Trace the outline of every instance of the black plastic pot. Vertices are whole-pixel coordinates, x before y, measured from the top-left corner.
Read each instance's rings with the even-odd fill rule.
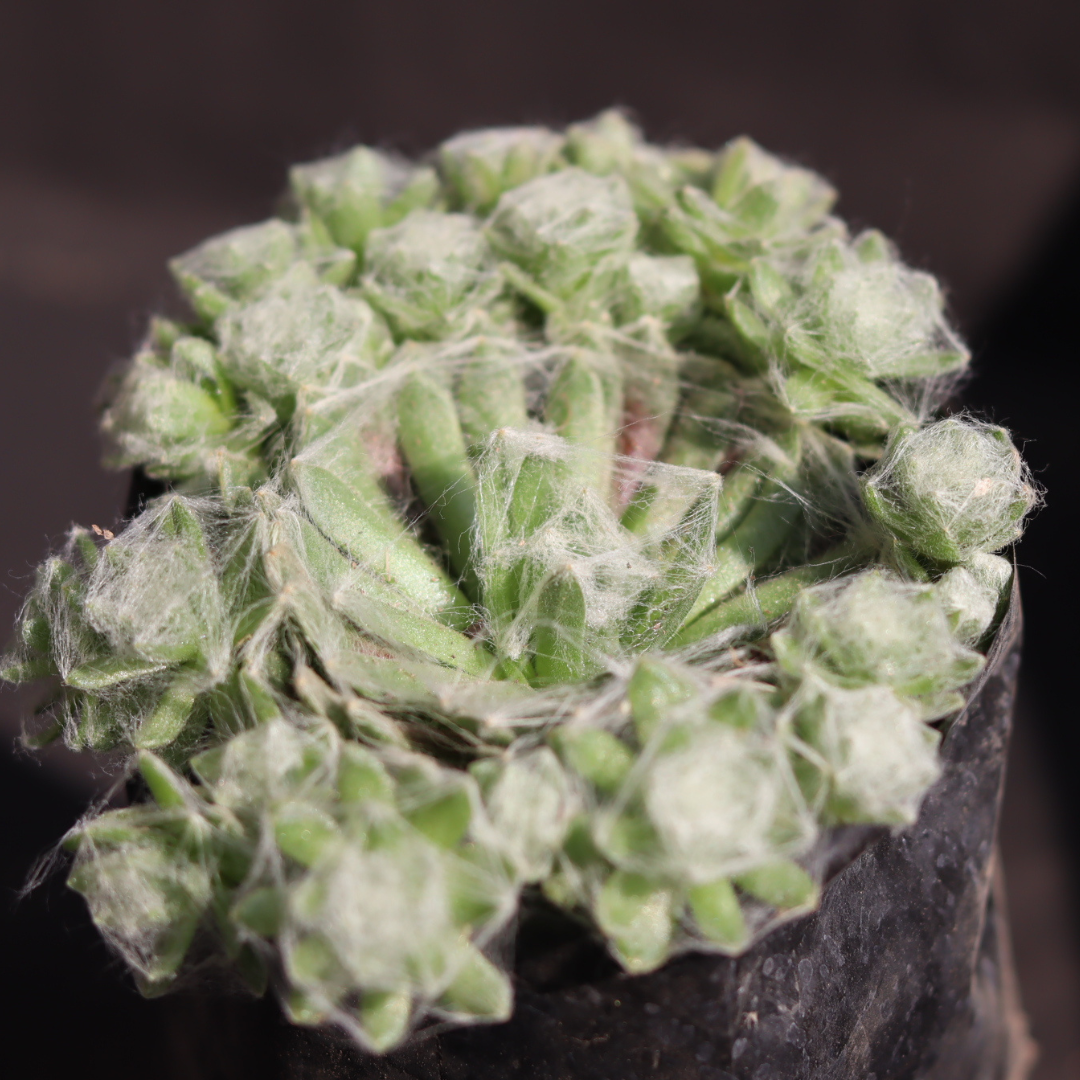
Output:
[[[519,942],[514,1016],[504,1025],[419,1034],[409,1046],[384,1058],[370,1057],[332,1033],[302,1029],[284,1023],[271,1002],[258,1005],[190,997],[178,1005],[174,1028],[176,1076],[311,1080],[808,1080],[1023,1080],[1034,1056],[1014,986],[995,842],[1019,660],[1021,613],[1015,588],[1010,609],[968,707],[950,727],[942,744],[944,773],[926,798],[916,825],[895,836],[870,827],[837,830],[826,853],[832,878],[818,912],[780,928],[738,960],[690,954],[645,977],[620,974],[594,940],[537,916],[525,923]]]

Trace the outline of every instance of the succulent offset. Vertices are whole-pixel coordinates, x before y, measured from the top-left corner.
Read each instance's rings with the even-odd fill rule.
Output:
[[[170,264],[191,316],[153,320],[142,349],[110,385],[103,423],[114,468],[138,467],[167,487],[115,535],[79,528],[39,570],[2,675],[10,681],[46,680],[50,689],[26,739],[128,753],[132,805],[88,818],[70,832],[71,883],[148,994],[168,989],[187,969],[226,962],[259,993],[273,985],[295,1022],[344,1026],[365,1048],[385,1052],[428,1018],[461,1024],[505,1019],[513,1006],[507,947],[525,893],[589,922],[629,972],[649,971],[687,948],[738,953],[780,921],[812,909],[820,892],[819,840],[846,823],[910,824],[938,771],[939,722],[962,708],[1008,601],[1013,567],[998,552],[1017,539],[1038,495],[1004,429],[937,411],[968,362],[933,277],[906,267],[880,233],[848,234],[827,182],[738,138],[718,152],[650,146],[618,112],[567,129],[511,128],[459,134],[421,166],[366,147],[291,170],[291,213],[211,239]]]

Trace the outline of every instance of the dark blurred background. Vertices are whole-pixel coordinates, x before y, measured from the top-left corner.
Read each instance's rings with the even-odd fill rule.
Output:
[[[1038,1080],[1080,1078],[1080,976],[1077,965],[1076,855],[1080,848],[1080,733],[1076,681],[1077,544],[1067,522],[1076,503],[1080,406],[1076,386],[1080,290],[1080,5],[1066,0],[818,0],[611,2],[604,0],[517,1],[189,0],[184,4],[105,0],[92,3],[6,0],[0,4],[0,504],[0,628],[10,626],[32,567],[73,521],[111,526],[121,511],[127,479],[100,471],[92,400],[108,365],[129,354],[150,312],[171,301],[164,260],[210,233],[270,214],[290,163],[363,141],[419,153],[463,127],[538,121],[561,125],[617,103],[631,108],[651,138],[717,146],[739,132],[824,173],[842,190],[841,214],[895,236],[909,261],[943,278],[958,322],[976,348],[976,376],[966,395],[972,408],[1012,427],[1049,494],[1019,554],[1027,615],[1027,652],[1002,836],[1022,990],[1042,1052]],[[18,700],[0,696],[4,971],[10,1002],[3,1012],[2,1060],[28,1062],[11,1075],[51,1078],[170,1071],[159,1046],[171,1016],[167,1003],[139,1001],[88,927],[79,901],[55,878],[17,906],[13,896],[32,864],[111,780],[108,773],[59,750],[34,759],[16,750]]]

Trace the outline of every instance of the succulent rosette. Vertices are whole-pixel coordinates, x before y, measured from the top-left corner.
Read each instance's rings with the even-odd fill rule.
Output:
[[[849,823],[910,824],[937,773],[941,722],[962,709],[1008,601],[1013,567],[999,552],[1016,540],[1038,494],[1004,429],[938,411],[968,363],[933,277],[905,266],[879,232],[849,235],[826,181],[738,138],[718,152],[652,146],[617,112],[567,129],[509,128],[459,134],[421,165],[366,147],[292,170],[288,213],[211,239],[170,264],[190,310],[186,320],[154,319],[139,353],[110,383],[103,422],[114,468],[138,467],[163,490],[115,534],[74,528],[65,549],[40,567],[3,673],[10,681],[44,680],[50,689],[26,739],[125,754],[132,805],[88,817],[70,832],[71,883],[148,994],[168,989],[186,970],[226,962],[259,993],[272,985],[297,1023],[337,1023],[375,1052],[396,1046],[420,1022],[495,1022],[513,1009],[507,958],[523,894],[589,922],[629,972],[649,971],[688,948],[736,953],[817,901],[821,883],[817,847],[830,828]]]

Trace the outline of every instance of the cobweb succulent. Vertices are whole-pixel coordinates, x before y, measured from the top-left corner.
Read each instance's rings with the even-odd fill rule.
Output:
[[[138,355],[110,382],[103,422],[113,467],[142,469],[162,490],[116,532],[73,528],[65,548],[39,568],[3,677],[49,685],[27,741],[122,753],[131,805],[89,815],[70,832],[71,883],[148,994],[169,988],[187,971],[228,963],[257,993],[273,986],[296,1023],[336,1023],[375,1052],[396,1046],[419,1023],[500,1021],[512,1010],[509,944],[523,896],[587,922],[629,972],[649,971],[687,948],[739,953],[780,921],[813,908],[820,892],[822,836],[848,822],[908,825],[937,774],[941,721],[962,708],[1008,600],[1013,566],[997,553],[1017,539],[1038,495],[1004,429],[938,411],[969,361],[931,276],[906,267],[880,233],[848,234],[826,181],[738,138],[718,152],[650,146],[619,112],[565,130],[510,128],[459,134],[420,165],[365,146],[292,170],[289,212],[212,239],[170,263],[190,315],[153,320]]]

